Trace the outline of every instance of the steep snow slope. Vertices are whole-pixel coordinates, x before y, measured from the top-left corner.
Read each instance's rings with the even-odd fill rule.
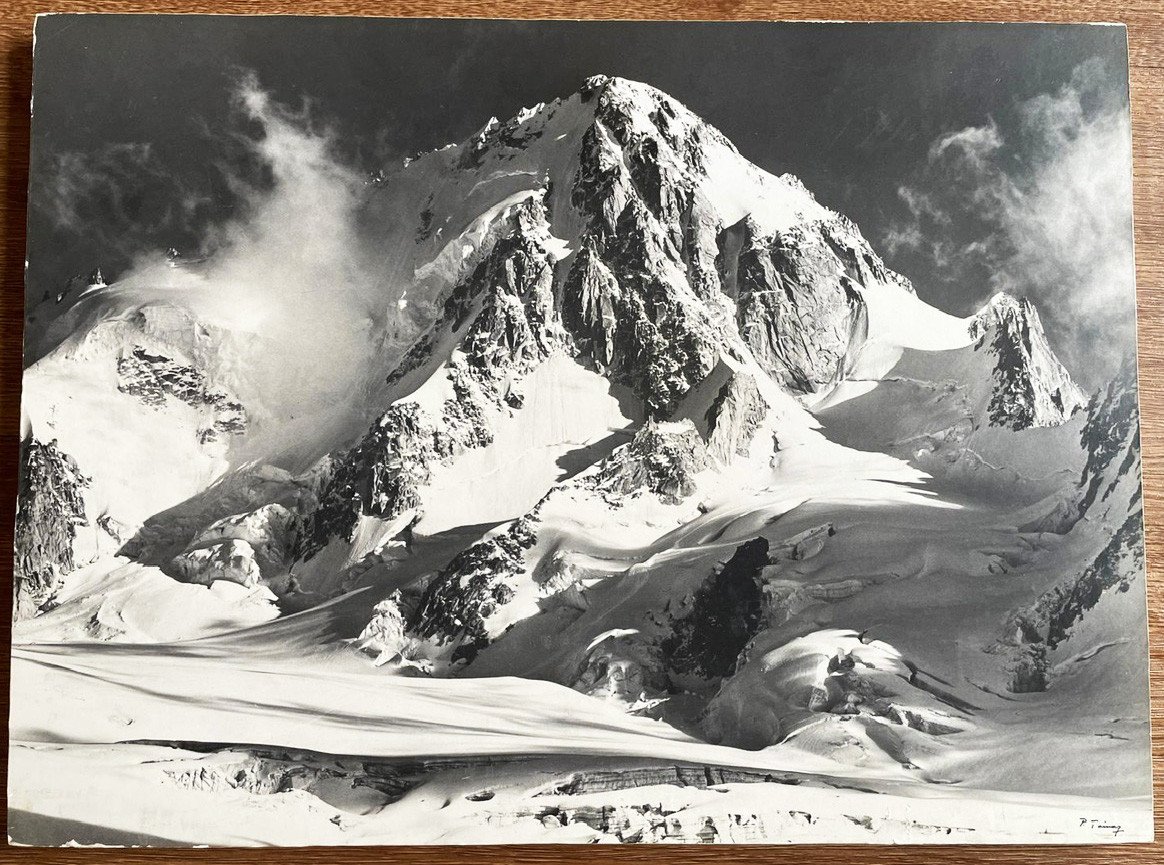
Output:
[[[521,385],[522,414],[499,419],[491,444],[468,453],[454,466],[439,465],[433,472],[430,487],[424,494],[424,519],[416,528],[434,534],[457,525],[495,522],[523,514],[556,482],[603,457],[631,436],[630,428],[641,419],[641,411],[623,397],[605,379],[562,354],[554,354],[531,373]]]
[[[1081,467],[1081,453],[1072,441],[1078,437],[1086,398],[1050,350],[1036,312],[1029,303],[999,294],[975,315],[959,320],[932,311],[917,318],[919,332],[925,333],[923,349],[901,321],[916,310],[898,306],[893,325],[871,326],[870,335],[845,377],[813,407],[827,436],[840,443],[859,448],[872,448],[902,457],[935,476],[945,490],[1033,502],[1056,491]]]
[[[82,506],[72,546],[72,560],[77,566],[116,552],[146,518],[201,491],[228,468],[231,440],[246,430],[247,412],[228,389],[220,385],[217,369],[207,375],[208,359],[217,353],[209,332],[200,329],[183,308],[160,305],[137,307],[125,316],[106,316],[26,371],[22,411],[26,440],[55,447],[87,481],[77,495]],[[46,600],[53,587],[36,598],[36,603]]]

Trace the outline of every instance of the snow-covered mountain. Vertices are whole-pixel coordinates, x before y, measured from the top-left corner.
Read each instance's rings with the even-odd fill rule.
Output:
[[[232,631],[292,613],[361,649],[370,674],[459,679],[518,678],[566,687],[700,740],[837,772],[993,789],[1136,795],[1146,789],[1144,754],[1092,744],[1062,765],[1008,730],[1046,730],[1047,718],[1106,729],[1093,701],[1124,701],[1133,739],[1146,741],[1145,694],[1107,694],[1146,669],[1143,630],[1108,634],[1143,598],[1135,376],[1089,400],[1055,356],[1030,302],[998,294],[978,314],[958,319],[928,305],[880,259],[852,222],[818,203],[795,177],[768,175],[683,105],[647,85],[599,75],[573,95],[488,124],[467,140],[382,171],[362,202],[362,224],[382,256],[377,304],[368,314],[375,350],[292,411],[263,389],[264,335],[204,291],[199,267],[169,267],[109,286],[94,284],[48,332],[58,344],[25,372],[25,472],[17,523],[17,640],[164,641]],[[1078,771],[1095,759],[1119,761],[1125,780]],[[1010,693],[1040,693],[1015,722]],[[1071,631],[1071,659],[1054,654]],[[1070,683],[1093,670],[1086,693]]]

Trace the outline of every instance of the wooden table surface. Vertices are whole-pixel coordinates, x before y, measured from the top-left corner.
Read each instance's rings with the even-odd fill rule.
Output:
[[[1164,863],[1164,690],[1164,443],[1164,204],[1164,0],[1103,3],[1087,0],[1070,3],[1045,0],[990,0],[974,5],[943,0],[772,0],[702,0],[686,3],[669,0],[642,0],[637,6],[612,0],[567,0],[551,5],[529,0],[406,0],[378,3],[343,0],[197,2],[101,2],[0,0],[0,86],[4,112],[0,128],[0,160],[3,164],[0,281],[0,544],[5,589],[0,592],[0,622],[10,623],[10,576],[19,430],[24,242],[28,151],[32,24],[36,12],[149,12],[411,16],[708,19],[948,20],[1122,22],[1129,26],[1132,97],[1140,368],[1149,577],[1154,775],[1156,779],[1156,844],[1083,847],[919,847],[825,846],[704,848],[608,847],[317,848],[295,850],[123,851],[0,849],[0,862],[159,862],[188,857],[202,862],[339,863],[443,863],[668,862],[956,863]],[[4,682],[0,712],[7,727],[8,686]],[[7,651],[2,666],[7,680]]]

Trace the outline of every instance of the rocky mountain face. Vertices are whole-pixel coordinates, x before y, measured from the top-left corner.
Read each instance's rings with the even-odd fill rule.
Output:
[[[760,627],[763,614],[762,569],[769,564],[767,540],[761,537],[742,544],[732,556],[694,595],[690,614],[676,621],[672,634],[663,641],[661,649],[670,667],[680,672],[706,678],[726,678],[734,673],[739,655]]]
[[[368,650],[381,657],[399,656],[440,673],[468,663],[506,631],[520,599],[534,594],[537,604],[570,603],[586,580],[586,568],[573,564],[569,556],[540,556],[540,531],[555,524],[544,514],[573,510],[583,502],[616,512],[639,497],[681,509],[697,489],[696,476],[712,464],[707,447],[691,422],[649,422],[638,430],[631,441],[574,478],[552,488],[530,511],[487,535],[461,552],[428,581],[420,596],[407,601],[402,596],[384,603],[361,638]]]
[[[223,436],[244,434],[246,429],[247,417],[244,407],[222,388],[207,387],[205,375],[195,367],[178,362],[164,355],[151,353],[141,346],[134,346],[131,352],[122,355],[117,361],[118,391],[138,398],[145,404],[155,407],[163,406],[168,395],[196,409],[206,411],[206,422],[198,427],[197,434],[200,443],[212,442]]]
[[[1055,356],[1047,342],[1037,311],[1029,301],[998,293],[972,321],[969,331],[978,348],[988,347],[994,358],[994,386],[989,405],[990,423],[1016,430],[1058,425],[1087,404],[1087,398]]]
[[[55,440],[45,443],[29,438],[21,446],[21,475],[16,514],[14,567],[14,620],[30,617],[53,595],[61,578],[75,567],[73,544],[79,526],[87,525],[83,493],[89,483],[74,459],[60,450]]]
[[[468,451],[491,447],[501,419],[523,417],[523,380],[552,354],[564,353],[635,395],[647,420],[626,443],[570,480],[551,487],[530,511],[490,532],[407,590],[396,590],[379,604],[358,643],[383,663],[397,662],[439,675],[472,675],[479,664],[495,675],[508,644],[539,615],[582,618],[593,613],[601,569],[558,541],[560,513],[600,506],[614,514],[646,501],[690,515],[710,475],[750,463],[756,450],[779,460],[774,395],[816,397],[845,379],[877,326],[868,295],[914,298],[909,282],[888,270],[847,219],[810,206],[786,222],[734,212],[707,191],[723,153],[739,156],[717,133],[655,91],[599,78],[580,94],[594,114],[583,123],[574,175],[557,176],[503,218],[511,220],[448,293],[441,310],[388,379],[403,394],[355,449],[341,456],[314,523],[316,549],[350,533],[368,515],[388,520],[424,511],[426,483]],[[895,754],[971,727],[969,704],[918,678],[914,665],[892,646],[847,631],[796,636],[778,658],[769,647],[792,625],[896,577],[891,574],[807,584],[793,575],[824,548],[835,531],[830,522],[774,544],[762,535],[743,542],[696,583],[678,584],[655,600],[638,626],[601,632],[557,676],[573,688],[640,713],[655,713],[676,694],[700,692],[699,728],[710,740],[751,748],[771,746],[814,718],[859,719],[875,744]],[[1000,294],[965,324],[968,352],[985,361],[986,380],[935,383],[956,390],[967,405],[964,436],[981,423],[1010,434],[1062,426],[1087,404],[1083,393],[1053,354],[1032,304]],[[1079,580],[1047,594],[1038,604],[1041,640],[1049,647],[1094,600],[1140,566],[1135,526],[1121,528]],[[461,153],[461,166],[486,165],[499,142],[528,141],[519,133],[523,123],[491,126]],[[1093,401],[1083,445],[1089,453],[1084,498],[1102,495],[1094,476],[1110,447],[1098,439],[1106,409]],[[1009,657],[1013,691],[1045,687],[1045,663],[1026,649]],[[787,197],[806,195],[794,180],[780,178]],[[986,413],[979,419],[970,404],[984,394]],[[882,722],[905,731],[884,742]]]
[[[391,519],[420,506],[419,490],[428,482],[434,465],[450,461],[467,450],[489,446],[493,437],[490,415],[507,414],[521,408],[520,379],[562,345],[564,336],[553,298],[554,257],[548,248],[549,231],[542,200],[532,196],[512,214],[512,232],[501,237],[469,275],[448,294],[441,314],[411,348],[389,378],[390,386],[416,374],[443,377],[444,397],[430,406],[404,399],[391,406],[356,445],[332,463],[320,509],[311,516],[307,554],[316,551],[337,535],[348,537],[360,514]]]
[[[1057,581],[1029,605],[1015,611],[1007,624],[1007,634],[1000,642],[1002,653],[1012,659],[1012,690],[1022,692],[1042,691],[1051,685],[1052,653],[1070,639],[1072,629],[1111,594],[1128,592],[1134,581],[1144,573],[1145,557],[1136,367],[1127,363],[1117,379],[1091,399],[1079,443],[1087,457],[1082,473],[1071,492],[1054,510],[1030,528],[1089,540],[1094,557],[1085,567]]]
[[[1081,514],[1100,515],[1095,511],[1110,503],[1116,520],[1126,512],[1142,509],[1140,427],[1136,373],[1135,365],[1127,364],[1105,390],[1096,394],[1089,403],[1086,423],[1081,434],[1080,444],[1088,456],[1078,484],[1082,493],[1078,507]]]
[[[860,237],[854,225],[838,215],[834,220],[801,226],[769,237],[757,233],[757,227],[745,219],[736,258],[728,248],[720,256],[721,263],[733,277],[729,290],[734,289],[739,302],[738,325],[764,370],[786,390],[795,393],[815,393],[843,375],[845,361],[861,344],[867,322],[861,286],[892,283],[912,292],[912,288],[904,278],[890,272]]]
[[[423,518],[435,479],[455,473],[468,454],[490,450],[506,425],[525,424],[531,376],[552,357],[564,356],[629,394],[645,424],[609,456],[598,455],[568,488],[614,509],[635,495],[648,495],[665,507],[682,507],[697,492],[700,473],[747,461],[758,439],[773,454],[781,436],[768,431],[780,400],[823,394],[844,378],[871,334],[868,294],[915,298],[908,281],[888,269],[849,220],[820,206],[794,177],[770,177],[749,164],[723,135],[659,90],[619,79],[595,77],[576,95],[488,125],[463,144],[417,158],[373,184],[370,205],[407,229],[406,257],[417,262],[399,290],[401,356],[388,368],[379,415],[358,440],[337,449],[295,484],[316,490],[273,523],[250,512],[207,511],[207,526],[231,520],[262,524],[262,532],[232,532],[209,544],[196,526],[165,542],[129,544],[127,550],[163,550],[163,567],[178,579],[292,587],[291,576],[333,567],[322,553],[343,544],[352,550],[345,568],[359,569],[358,557],[376,554],[364,538],[373,523],[384,539]],[[411,638],[471,657],[495,637],[486,623],[515,596],[514,581],[531,578],[526,560],[537,536],[539,504],[506,529],[470,546],[396,614]],[[990,421],[1014,430],[1060,423],[1083,399],[1046,344],[1033,306],[1001,297],[967,324],[972,338],[995,359]],[[207,384],[199,368],[136,343],[123,347],[117,361],[118,389],[150,406],[174,398],[204,413],[199,439],[246,437],[249,413],[234,395]],[[533,499],[564,494],[547,484]]]
[[[492,122],[468,143],[408,165],[401,178],[385,178],[377,192],[388,197],[439,155],[442,169],[471,190],[527,172],[540,179],[540,188],[502,201],[474,219],[444,215],[431,195],[425,198],[415,243],[455,243],[439,233],[447,226],[469,224],[459,238],[468,267],[453,268],[443,257],[416,270],[428,284],[446,274],[434,311],[388,378],[389,394],[399,396],[357,445],[336,460],[321,511],[313,516],[309,553],[336,537],[346,537],[361,514],[389,519],[423,505],[421,491],[437,466],[454,463],[465,451],[489,446],[499,419],[521,413],[523,379],[552,353],[564,353],[635,395],[643,414],[663,421],[675,417],[684,398],[725,359],[771,378],[789,394],[813,393],[838,378],[851,351],[860,345],[864,324],[862,287],[886,284],[911,292],[907,281],[887,269],[850,222],[822,208],[794,178],[772,178],[749,165],[722,135],[667,96],[642,84],[600,77],[591,79],[577,96],[524,113],[504,124]],[[765,403],[745,372],[718,397],[755,423]],[[762,205],[749,212],[744,195],[759,195]],[[716,441],[721,457],[740,443]],[[537,169],[518,169],[533,160]]]

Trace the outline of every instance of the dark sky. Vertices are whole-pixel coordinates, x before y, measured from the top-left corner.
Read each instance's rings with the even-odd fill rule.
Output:
[[[1097,56],[1107,64],[1116,96],[1126,100],[1126,37],[1123,28],[1043,25],[841,25],[513,22],[163,16],[53,16],[37,21],[28,289],[30,299],[99,264],[113,277],[136,248],[190,245],[203,224],[228,216],[236,203],[221,166],[244,157],[222,132],[239,127],[228,97],[242,70],[252,70],[277,100],[294,106],[311,99],[313,118],[337,130],[345,158],[362,168],[467,137],[493,115],[504,119],[525,106],[572,93],[591,74],[605,73],[648,82],[673,96],[723,131],[749,159],[772,173],[793,172],[826,204],[853,218],[876,247],[885,227],[910,215],[897,190],[916,181],[933,142],[944,133],[994,122],[1004,132],[1018,123],[1018,105],[1063,86],[1079,64]],[[983,290],[952,278],[923,249],[896,249],[889,262],[914,280],[922,297],[952,312],[966,313]],[[954,220],[950,232],[977,230]]]

